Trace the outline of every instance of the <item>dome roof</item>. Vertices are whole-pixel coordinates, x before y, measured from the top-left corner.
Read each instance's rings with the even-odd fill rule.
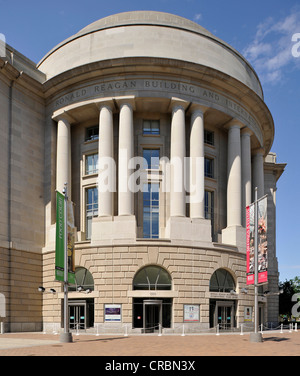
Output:
[[[263,99],[263,94],[260,82],[254,70],[244,57],[233,48],[198,24],[182,17],[167,13],[152,11],[132,11],[109,16],[94,22],[82,29],[76,34],[65,40],[49,52],[37,66],[49,79],[74,68],[101,61],[110,61],[121,58],[161,58],[176,61],[188,62],[211,68],[238,80],[247,86]]]
[[[211,33],[204,28],[198,24],[185,18],[172,14],[154,11],[132,11],[109,16],[96,21],[85,27],[77,33],[74,37],[77,37],[103,29],[116,27],[130,25],[148,25],[165,26],[185,29],[187,30],[196,32],[210,37],[215,38]]]

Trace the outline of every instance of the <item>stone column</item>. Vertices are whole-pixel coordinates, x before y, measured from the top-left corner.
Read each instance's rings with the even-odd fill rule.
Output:
[[[130,159],[134,157],[134,143],[133,120],[133,109],[131,103],[125,102],[120,104],[119,136],[119,152],[118,175],[119,179],[118,184],[118,200],[119,198],[118,207],[118,212],[119,216],[134,215],[134,195],[132,189],[130,189],[128,182],[132,171],[129,167],[129,163]]]
[[[264,190],[264,151],[262,148],[255,151],[255,154],[253,158],[253,191],[254,193],[256,187],[258,188],[257,192],[258,198],[260,198],[265,195]]]
[[[205,217],[204,186],[205,186],[204,169],[204,115],[202,109],[198,108],[192,111],[191,120],[190,147],[190,218],[199,218],[204,219]]]
[[[57,152],[56,183],[56,188],[59,192],[63,191],[65,183],[67,183],[68,197],[71,198],[71,130],[70,124],[66,118],[58,118],[57,137]]]
[[[229,128],[228,137],[228,170],[227,193],[227,227],[236,226],[241,226],[241,147],[240,130],[241,126],[237,123],[233,123]]]
[[[185,116],[185,109],[183,105],[175,102],[172,108],[171,135],[171,172],[170,195],[170,217],[186,217],[186,202],[184,182],[184,159],[186,155]]]
[[[115,173],[116,173],[114,157],[113,138],[113,113],[112,108],[109,104],[105,104],[100,107],[99,124],[98,165],[98,195],[99,205],[98,216],[103,217],[107,216],[111,218],[114,214],[114,210],[113,201],[115,189]]]
[[[116,183],[116,175],[115,162],[113,157],[114,153],[113,140],[113,111],[112,102],[105,101],[100,107],[99,126],[99,175],[102,167],[104,172],[103,179],[110,182],[104,191],[99,191],[99,214],[98,218],[94,218],[92,224],[92,235],[91,244],[95,246],[102,244],[106,245],[115,241],[125,241],[130,243],[134,243],[136,239],[136,221],[134,213],[134,192],[129,185],[129,181],[132,171],[129,162],[134,156],[134,134],[133,121],[134,97],[125,98],[116,98],[116,103],[120,111],[119,116],[119,138],[118,173],[118,215],[114,217],[114,211],[113,200]]]
[[[243,124],[233,119],[228,126],[229,131],[228,134],[228,160],[227,195],[227,227],[222,230],[222,243],[237,246],[241,252],[246,252],[246,229],[242,225],[242,182],[241,149],[241,130],[244,126]]]
[[[244,128],[241,133],[242,133],[241,141],[242,163],[242,224],[245,228],[246,224],[246,207],[251,204],[252,200],[252,196],[251,173],[251,138],[252,132],[248,128]]]

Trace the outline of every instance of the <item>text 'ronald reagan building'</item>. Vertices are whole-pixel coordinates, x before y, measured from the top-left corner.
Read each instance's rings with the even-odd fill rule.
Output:
[[[242,55],[196,23],[177,16],[158,12],[136,11],[109,16],[89,25],[51,50],[37,66],[7,45],[6,56],[0,59],[1,158],[0,207],[0,292],[4,306],[2,317],[6,331],[60,331],[63,324],[63,288],[55,277],[56,249],[56,192],[63,192],[66,183],[69,198],[72,202],[75,231],[75,283],[69,286],[69,323],[71,329],[101,333],[118,332],[136,333],[157,331],[178,332],[197,332],[213,328],[234,329],[253,322],[254,288],[247,284],[246,209],[254,200],[255,187],[259,198],[267,194],[267,260],[264,254],[268,285],[263,285],[262,290],[278,292],[278,267],[276,255],[276,184],[286,165],[276,163],[276,155],[270,152],[274,137],[274,126],[272,117],[264,101],[262,88],[256,73]],[[261,323],[278,323],[278,296],[259,294],[259,319]]]

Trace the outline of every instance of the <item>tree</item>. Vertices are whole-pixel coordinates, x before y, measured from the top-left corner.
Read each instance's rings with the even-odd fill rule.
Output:
[[[292,309],[295,304],[295,300],[291,299],[296,293],[300,293],[300,277],[296,276],[295,278],[288,281],[282,282],[279,283],[279,289],[284,291],[283,292],[283,293],[279,295],[279,312],[281,316],[287,318],[285,319],[290,319],[292,314]]]

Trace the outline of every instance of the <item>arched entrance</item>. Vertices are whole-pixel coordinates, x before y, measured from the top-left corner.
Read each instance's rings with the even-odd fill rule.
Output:
[[[210,327],[214,327],[219,326],[219,330],[224,331],[231,330],[235,327],[236,323],[235,314],[236,316],[236,288],[234,279],[229,271],[225,269],[220,268],[215,271],[212,276],[210,280],[209,290],[210,292]]]
[[[145,267],[138,271],[133,280],[133,290],[158,291],[160,291],[159,298],[152,298],[147,294],[143,297],[133,299],[133,328],[141,328],[143,332],[148,333],[157,331],[161,328],[171,328],[172,306],[172,299],[170,298],[163,297],[163,290],[168,290],[169,292],[172,288],[172,282],[171,277],[165,269],[155,265],[151,265]]]

